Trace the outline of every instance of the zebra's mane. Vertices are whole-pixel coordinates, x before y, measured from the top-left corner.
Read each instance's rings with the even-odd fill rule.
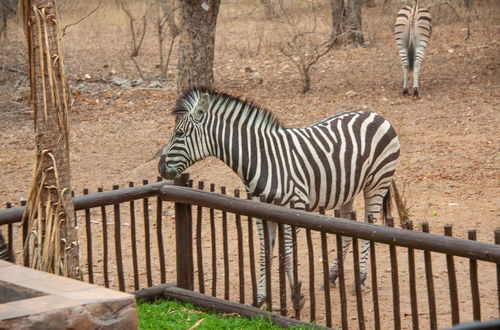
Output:
[[[239,109],[240,112],[245,112],[245,117],[257,111],[257,118],[260,118],[263,122],[271,124],[273,126],[277,126],[282,127],[282,126],[278,118],[270,111],[260,106],[254,101],[239,97],[228,93],[206,88],[193,88],[185,91],[178,99],[175,107],[171,112],[173,115],[180,116],[190,113],[195,107],[200,96],[204,93],[209,93],[212,104],[221,104],[225,111],[237,111],[234,109]],[[216,110],[213,105],[209,111],[215,111],[219,112],[219,106]],[[233,106],[223,106],[229,103],[229,101],[233,101]],[[238,103],[242,105],[237,107]]]

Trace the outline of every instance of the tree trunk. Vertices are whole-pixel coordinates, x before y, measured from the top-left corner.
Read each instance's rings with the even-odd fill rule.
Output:
[[[180,93],[189,87],[200,86],[212,88],[214,80],[213,71],[214,53],[215,33],[216,23],[220,0],[186,0],[184,1],[179,1],[182,21],[181,28],[181,37],[179,47],[178,72],[178,89]]]
[[[348,0],[347,11],[347,30],[348,32],[347,37],[349,41],[357,45],[362,45],[364,41],[362,31],[361,5],[361,0]]]
[[[345,26],[346,22],[345,13],[344,0],[330,0],[331,9],[332,17],[332,31],[329,43],[335,45],[342,45],[343,34],[345,31]]]
[[[80,271],[77,229],[74,208],[71,196],[70,181],[69,153],[70,97],[63,66],[63,54],[61,44],[61,33],[55,0],[22,0],[23,21],[28,42],[28,50],[30,70],[31,94],[37,152],[33,183],[28,202],[29,214],[25,214],[24,219],[28,226],[28,234],[25,240],[24,259],[25,265],[33,268],[79,279],[81,275]]]
[[[375,0],[365,0],[365,3],[367,7],[375,7],[376,5]]]

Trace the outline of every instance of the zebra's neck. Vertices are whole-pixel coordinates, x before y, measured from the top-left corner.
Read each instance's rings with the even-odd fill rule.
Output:
[[[210,154],[218,158],[234,170],[248,187],[251,186],[251,181],[255,178],[250,177],[251,167],[258,163],[262,166],[266,165],[266,157],[261,153],[265,150],[264,145],[269,141],[271,136],[284,129],[276,117],[266,110],[251,103],[242,101],[235,98],[222,95],[214,95],[211,108],[206,120],[206,129],[210,131],[210,145],[212,146]]]

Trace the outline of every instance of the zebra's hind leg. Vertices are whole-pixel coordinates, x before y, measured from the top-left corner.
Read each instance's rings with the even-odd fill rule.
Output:
[[[336,280],[339,276],[338,271],[338,260],[336,257],[330,269],[329,274],[329,280],[333,287],[337,286],[336,285]],[[343,218],[348,218],[350,213],[353,209],[353,201],[351,201],[346,204],[340,208],[340,216]],[[346,237],[342,236],[342,250],[343,259],[344,261],[349,249],[352,239],[351,237]]]
[[[365,202],[365,221],[368,221],[369,216],[372,216],[375,223],[378,218],[384,201],[384,197],[388,192],[391,178],[390,176],[383,180],[374,188],[369,189],[365,189],[364,196]],[[367,276],[367,267],[370,250],[370,241],[362,240],[362,245],[360,263],[360,278],[361,290],[363,293],[366,289],[364,282],[365,283]],[[355,296],[355,283],[353,283],[351,293]]]
[[[402,66],[403,70],[403,88],[401,94],[401,95],[405,96],[409,95],[408,81],[408,77],[409,69],[408,64],[404,61],[402,62],[404,62]]]
[[[265,244],[264,227],[262,219],[256,219],[256,223],[258,231],[260,246],[260,271],[258,284],[257,295],[257,304],[254,306],[259,308],[265,303],[267,295],[266,286],[266,263]],[[268,221],[266,223],[268,230],[269,235],[270,257],[270,264],[272,261],[274,247],[276,232],[276,223]]]
[[[413,82],[413,97],[418,98],[420,97],[419,90],[419,76],[424,55],[425,48],[423,47],[418,47],[417,49],[415,61],[414,65]]]

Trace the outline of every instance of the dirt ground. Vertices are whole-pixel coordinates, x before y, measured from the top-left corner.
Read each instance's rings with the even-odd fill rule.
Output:
[[[401,156],[396,176],[416,226],[425,221],[429,222],[433,233],[442,233],[444,224],[453,224],[453,236],[466,238],[468,229],[476,229],[479,241],[493,243],[493,230],[500,228],[500,6],[495,1],[476,9],[470,40],[465,40],[465,20],[451,19],[452,15],[444,9],[434,10],[435,24],[421,75],[421,99],[400,96],[402,73],[392,33],[393,15],[384,14],[381,6],[363,9],[366,46],[334,49],[317,63],[312,74],[312,90],[306,94],[301,93],[300,77],[292,63],[277,50],[273,23],[263,19],[261,10],[250,1],[244,5],[228,2],[222,4],[217,29],[215,64],[215,85],[219,89],[249,98],[270,109],[289,127],[304,126],[337,112],[352,109],[371,109],[385,116],[395,126],[401,142]],[[168,139],[175,119],[167,113],[173,106],[177,95],[175,75],[177,57],[175,48],[167,80],[158,79],[156,40],[151,25],[138,60],[146,78],[135,87],[128,88],[111,83],[111,79],[117,77],[132,81],[140,77],[126,53],[128,34],[125,18],[110,2],[87,19],[69,28],[64,39],[66,69],[74,95],[71,138],[71,179],[74,190],[80,193],[85,187],[95,192],[99,186],[111,189],[112,184],[127,185],[129,181],[140,182],[146,178],[156,181],[158,159],[149,160]],[[8,42],[0,50],[0,202],[15,202],[27,197],[34,163],[34,142],[33,125],[26,95],[27,85],[22,30],[12,21]],[[229,191],[243,187],[238,177],[217,159],[207,159],[190,168],[191,178],[227,186]],[[490,268],[480,275],[488,293],[495,297],[494,270]],[[378,259],[383,278],[390,279],[388,258]],[[493,300],[482,311],[485,318],[498,317]],[[77,8],[66,8],[68,24],[75,21]],[[150,88],[151,81],[160,81],[162,88]],[[450,305],[445,294],[437,305]],[[390,320],[393,312],[386,308],[384,319]],[[464,296],[464,304],[471,304]]]

